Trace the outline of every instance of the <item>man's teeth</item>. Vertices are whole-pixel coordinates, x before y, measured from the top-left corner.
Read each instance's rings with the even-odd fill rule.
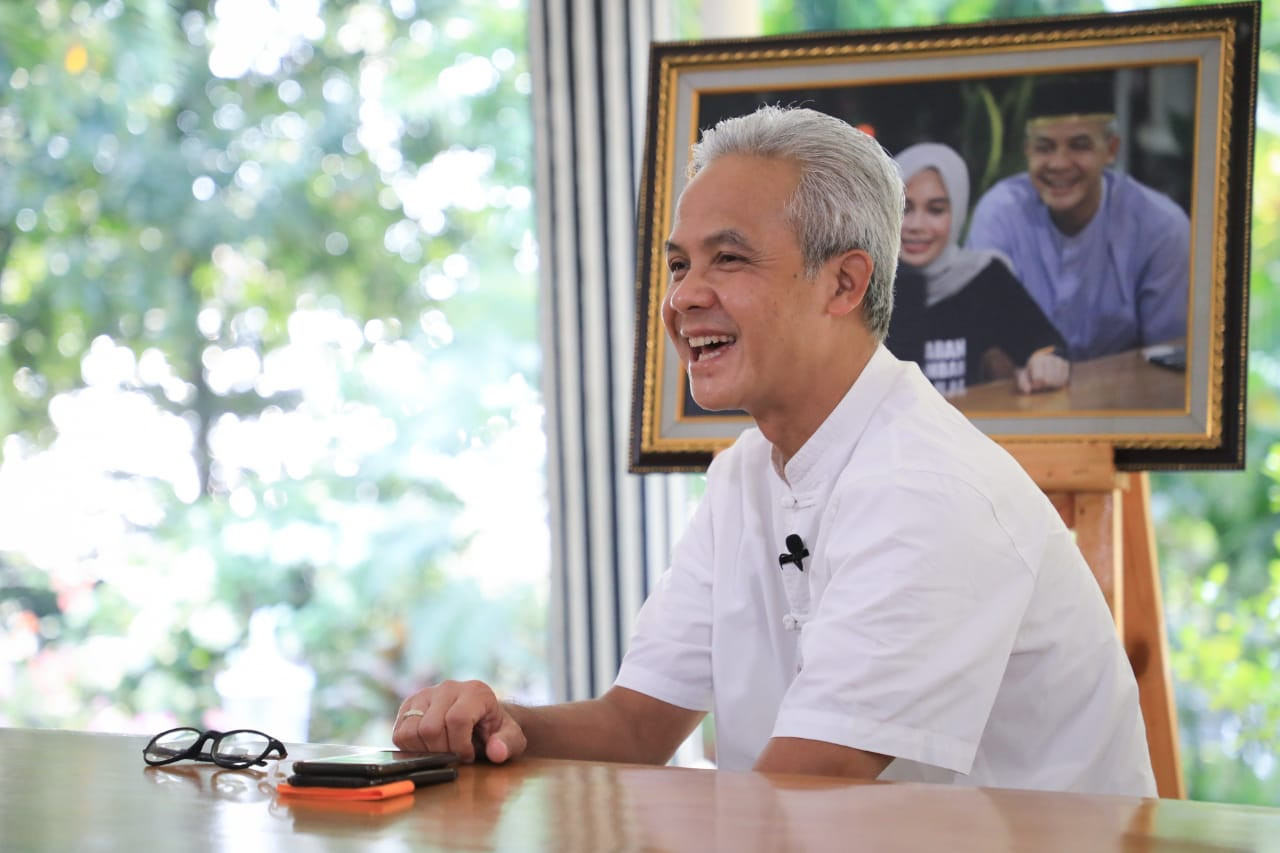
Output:
[[[688,340],[689,345],[694,348],[699,348],[709,346],[715,344],[727,344],[732,343],[737,339],[732,336],[718,335],[712,336],[704,336],[690,337]]]
[[[729,335],[709,335],[707,336],[694,336],[687,339],[689,344],[693,351],[693,361],[701,361],[716,358],[723,354],[729,345],[736,343],[736,337]]]

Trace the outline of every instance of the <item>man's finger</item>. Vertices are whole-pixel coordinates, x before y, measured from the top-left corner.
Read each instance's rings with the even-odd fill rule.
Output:
[[[506,711],[499,708],[500,721],[496,729],[484,738],[485,758],[494,763],[503,763],[524,753],[527,747],[527,739],[519,725]]]
[[[467,763],[473,762],[476,757],[476,748],[474,738],[478,725],[485,716],[485,709],[470,699],[460,699],[454,703],[444,715],[443,720],[444,733],[447,740],[447,749],[457,755],[462,762]]]
[[[393,726],[392,741],[396,747],[403,750],[417,752],[426,751],[426,747],[418,728],[419,716],[415,715],[404,717],[403,710]]]
[[[403,743],[405,750],[437,752],[450,751],[449,738],[444,719],[446,713],[457,701],[457,692],[446,688],[421,691],[409,700],[396,723],[392,742]]]
[[[485,753],[486,757],[490,762],[498,764],[504,763],[510,756],[511,749],[500,736],[494,735],[488,741],[485,746]]]
[[[441,727],[439,720],[441,712],[441,698],[433,698],[432,691],[423,691],[406,701],[393,728],[393,743],[408,751],[441,751],[435,744],[438,740]]]

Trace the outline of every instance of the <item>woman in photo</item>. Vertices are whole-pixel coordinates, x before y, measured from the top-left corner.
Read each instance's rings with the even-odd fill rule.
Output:
[[[1020,394],[1063,388],[1070,376],[1064,340],[1018,281],[1003,256],[994,251],[961,249],[958,242],[967,216],[969,196],[969,173],[963,159],[947,145],[921,142],[895,156],[907,188],[895,312],[887,344],[899,358],[915,360],[938,389],[951,397],[983,382],[1012,378]]]

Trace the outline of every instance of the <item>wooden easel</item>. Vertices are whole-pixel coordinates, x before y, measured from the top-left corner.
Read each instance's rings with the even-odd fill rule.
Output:
[[[1076,532],[1077,542],[1102,589],[1136,677],[1159,797],[1185,798],[1185,790],[1180,767],[1178,737],[1150,506],[1149,482],[1146,473],[1116,472],[1113,447],[1106,443],[1023,444],[1011,442],[1005,446],[1049,497],[1069,527]]]

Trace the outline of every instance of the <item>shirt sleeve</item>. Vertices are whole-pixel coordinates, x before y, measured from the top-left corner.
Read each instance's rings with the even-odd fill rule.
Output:
[[[1151,228],[1152,222],[1147,221],[1142,224],[1150,230],[1142,244],[1151,246],[1143,269],[1140,273],[1137,291],[1140,344],[1147,346],[1186,336],[1188,329],[1190,258],[1190,223],[1186,215],[1171,200],[1157,195],[1157,205],[1165,211],[1163,216],[1151,217],[1163,227]]]
[[[700,504],[689,526],[673,551],[671,564],[659,579],[639,612],[615,685],[634,690],[686,709],[708,711],[712,710],[711,622],[712,614],[712,503],[709,493]]]
[[[1032,573],[995,516],[990,504],[961,479],[931,474],[868,478],[851,488],[838,489],[831,510],[842,526],[822,548],[831,576],[801,639],[803,666],[783,700],[772,735],[822,740],[968,774],[997,693],[1034,584]]]

